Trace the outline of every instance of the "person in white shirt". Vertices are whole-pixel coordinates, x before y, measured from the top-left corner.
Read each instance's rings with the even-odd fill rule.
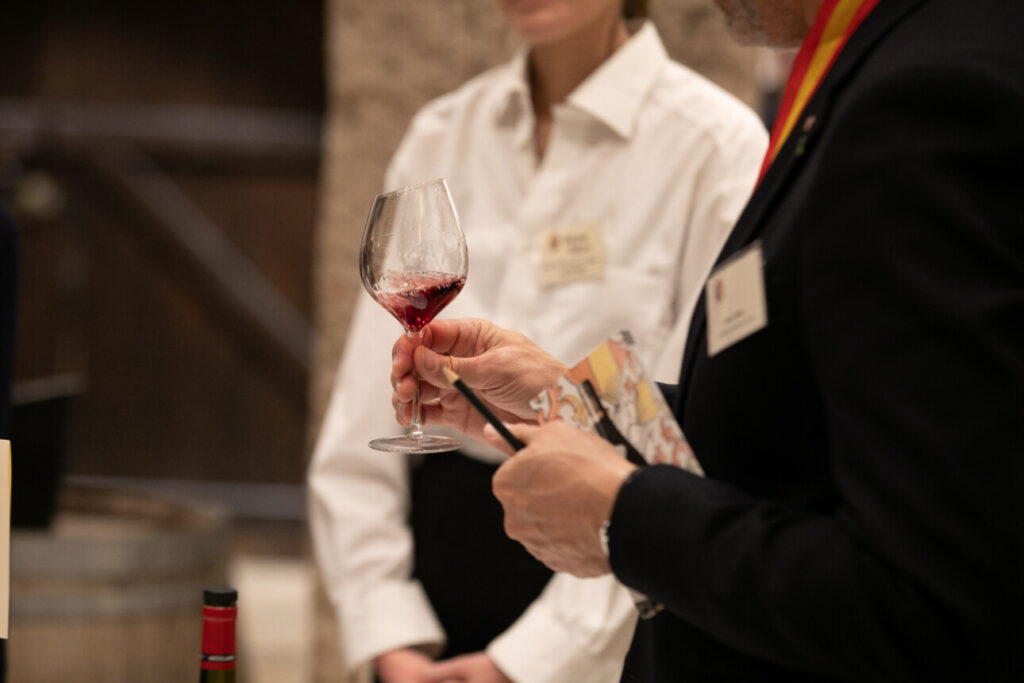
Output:
[[[424,107],[414,118],[386,173],[385,190],[443,177],[448,181],[468,242],[470,264],[466,287],[445,313],[453,317],[485,317],[504,327],[520,330],[565,363],[573,364],[617,329],[628,329],[638,342],[640,359],[655,380],[676,381],[690,315],[710,267],[753,187],[768,142],[764,127],[751,110],[705,79],[669,59],[653,23],[629,15],[646,13],[621,0],[496,0],[509,26],[526,42],[510,62],[487,71]],[[544,682],[618,680],[637,614],[630,596],[611,576],[585,580],[548,572],[503,534],[500,507],[491,495],[489,477],[503,456],[483,444],[467,442],[459,454],[430,455],[416,460],[367,448],[370,439],[401,430],[393,416],[388,388],[378,380],[388,372],[396,322],[368,296],[359,297],[332,397],[308,474],[312,531],[317,559],[341,625],[344,660],[351,670],[371,660],[383,683],[436,680]],[[440,483],[454,472],[455,483]]]

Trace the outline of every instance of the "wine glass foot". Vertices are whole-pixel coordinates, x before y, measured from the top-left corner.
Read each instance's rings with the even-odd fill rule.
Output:
[[[424,435],[418,438],[407,435],[375,439],[368,444],[371,448],[383,451],[405,453],[417,453],[422,454],[454,451],[461,447],[461,442],[453,438],[434,435]]]

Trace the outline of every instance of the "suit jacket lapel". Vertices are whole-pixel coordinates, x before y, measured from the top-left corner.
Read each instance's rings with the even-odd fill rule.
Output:
[[[802,158],[812,147],[819,133],[824,127],[829,107],[835,95],[855,73],[857,67],[875,44],[894,26],[917,7],[930,0],[881,0],[855,32],[806,106],[799,121],[752,195],[718,257],[715,265],[755,239],[764,225],[766,216],[771,208],[782,199],[793,178],[802,166]],[[702,295],[694,312],[684,354],[678,396],[677,415],[682,414],[687,394],[687,381],[700,344],[705,344],[705,299]]]

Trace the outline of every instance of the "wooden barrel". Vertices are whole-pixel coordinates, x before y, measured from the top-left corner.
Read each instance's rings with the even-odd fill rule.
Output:
[[[66,683],[131,681],[176,682],[197,679],[203,587],[224,583],[229,549],[228,518],[222,511],[136,492],[75,485],[62,489],[56,515],[48,531],[13,531],[11,538],[11,613],[8,658],[9,680],[24,683],[59,681]]]

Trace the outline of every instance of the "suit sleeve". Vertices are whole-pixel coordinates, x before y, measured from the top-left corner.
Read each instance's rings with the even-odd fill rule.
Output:
[[[831,131],[815,152],[844,162],[815,164],[817,194],[808,202],[800,270],[803,337],[824,407],[830,445],[820,456],[828,461],[840,502],[834,514],[815,514],[755,498],[721,481],[703,480],[667,466],[647,468],[620,491],[611,522],[611,565],[622,582],[665,603],[670,612],[742,653],[827,676],[865,680],[994,680],[1007,675],[1009,653],[1020,649],[1019,611],[1024,593],[1024,524],[1017,500],[1024,487],[1024,172],[1023,97],[1012,84],[986,72],[921,70],[888,81],[837,108]]]

